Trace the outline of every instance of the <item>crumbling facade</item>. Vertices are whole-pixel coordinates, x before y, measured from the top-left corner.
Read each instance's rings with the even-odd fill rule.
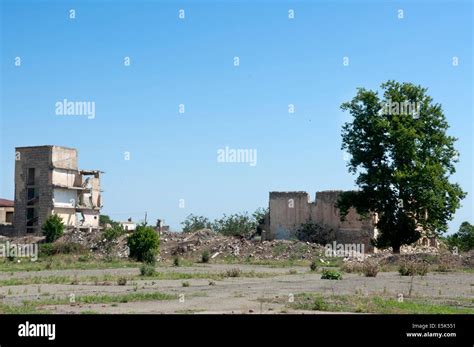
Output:
[[[0,225],[12,225],[13,221],[14,211],[14,201],[13,201],[6,199],[1,199],[0,197]]]
[[[79,170],[77,164],[77,149],[55,146],[16,147],[15,178],[15,203],[14,226],[17,234],[40,234],[42,225],[51,214],[59,214],[67,228],[98,228],[100,210],[102,206],[100,184],[100,170]]]
[[[314,202],[310,201],[309,193],[303,192],[270,192],[269,201],[269,225],[266,231],[265,239],[286,239],[296,236],[296,232],[301,225],[307,222],[312,222],[327,230],[331,230],[334,233],[335,241],[339,243],[351,243],[364,244],[367,251],[374,249],[369,242],[372,238],[376,237],[377,231],[375,227],[376,219],[375,215],[368,218],[362,218],[352,207],[349,211],[344,221],[341,221],[340,212],[335,206],[339,196],[342,191],[322,191],[316,193],[316,198]]]

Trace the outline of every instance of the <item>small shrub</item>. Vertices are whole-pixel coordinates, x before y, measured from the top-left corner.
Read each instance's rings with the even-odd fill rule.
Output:
[[[334,231],[331,229],[324,228],[317,224],[311,221],[306,222],[300,225],[296,232],[296,236],[298,240],[306,242],[319,243],[317,244],[325,245],[333,240],[334,240]]]
[[[310,270],[313,272],[317,271],[318,265],[316,261],[314,260],[313,260],[310,265]]]
[[[45,270],[50,270],[52,267],[52,258],[50,258],[45,265]]]
[[[155,273],[155,269],[154,265],[147,263],[143,263],[140,268],[140,272],[141,276],[153,276]]]
[[[428,273],[428,264],[425,262],[410,261],[406,261],[402,263],[401,263],[398,270],[401,276],[413,276],[417,275],[424,276]]]
[[[416,263],[415,269],[416,267],[416,273],[421,276],[425,276],[428,272],[429,270],[429,266],[428,264],[424,262],[419,262],[421,263]]]
[[[173,265],[177,267],[179,267],[181,265],[181,261],[179,257],[175,256],[177,257],[174,257],[173,261]]]
[[[53,244],[51,243],[46,243],[42,244],[39,244],[39,256],[51,256],[55,254],[55,249]]]
[[[117,280],[117,284],[120,286],[125,286],[127,283],[127,279],[124,277],[119,277]]]
[[[206,251],[203,251],[201,259],[202,263],[208,263],[210,259],[210,255],[208,250],[204,250]]]
[[[436,271],[439,272],[449,272],[453,271],[453,266],[447,263],[440,263],[437,268]]]
[[[190,285],[191,284],[187,281],[183,282],[182,283],[182,287],[189,287]]]
[[[319,311],[326,311],[327,309],[327,305],[323,298],[321,297],[316,297],[313,304],[312,310]]]
[[[70,242],[61,242],[53,244],[54,253],[57,254],[83,254],[88,252],[88,249],[83,245],[78,243]]]
[[[366,277],[376,277],[378,273],[380,270],[380,268],[377,262],[369,259],[370,260],[366,260],[363,264],[363,272]]]
[[[45,222],[42,226],[43,235],[46,237],[46,241],[47,243],[51,243],[55,241],[63,235],[64,231],[64,224],[61,217],[56,214],[52,214],[54,215],[49,216]]]
[[[91,259],[90,255],[82,255],[78,257],[78,261],[81,262],[86,262],[90,260]]]
[[[103,234],[103,238],[107,241],[109,242],[115,240],[122,235],[124,235],[126,232],[123,227],[119,224],[118,224],[104,230]]]
[[[158,235],[154,229],[145,225],[139,225],[135,231],[128,239],[128,246],[130,250],[130,257],[140,261],[151,263],[155,262],[155,256],[159,249],[160,240]]]
[[[342,280],[342,276],[340,272],[336,270],[334,270],[324,269],[322,273],[321,279],[338,280]]]
[[[240,277],[241,273],[241,270],[238,268],[234,268],[226,270],[226,277]]]
[[[346,262],[345,261],[341,267],[341,270],[347,273],[356,273],[363,272],[363,266],[359,262],[347,261]]]

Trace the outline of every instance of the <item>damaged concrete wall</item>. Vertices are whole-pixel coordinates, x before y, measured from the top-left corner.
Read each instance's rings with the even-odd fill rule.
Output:
[[[366,250],[371,250],[370,239],[376,235],[376,231],[373,218],[363,219],[357,213],[354,209],[350,209],[345,221],[341,221],[339,210],[335,207],[339,194],[343,191],[323,191],[316,193],[316,198],[314,202],[310,201],[309,193],[303,192],[270,192],[269,206],[270,222],[270,229],[267,238],[272,239],[287,239],[296,236],[296,232],[300,225],[310,221],[319,225],[325,229],[334,231],[335,235],[336,241],[340,243],[362,243],[366,245]]]
[[[36,147],[24,147],[16,148],[15,159],[15,205],[14,226],[17,233],[21,235],[27,233],[39,234],[41,231],[41,227],[51,213],[53,207],[52,200],[53,199],[51,166],[52,160],[52,146],[38,146]]]

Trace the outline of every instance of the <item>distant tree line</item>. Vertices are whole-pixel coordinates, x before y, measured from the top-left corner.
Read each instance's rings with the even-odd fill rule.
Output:
[[[224,214],[221,218],[218,218],[213,221],[206,217],[192,214],[188,215],[185,220],[181,223],[183,232],[193,232],[202,229],[210,229],[227,236],[238,236],[247,237],[261,234],[261,229],[257,227],[264,223],[265,218],[268,213],[268,209],[259,208],[250,215],[248,212],[236,213],[229,215]]]

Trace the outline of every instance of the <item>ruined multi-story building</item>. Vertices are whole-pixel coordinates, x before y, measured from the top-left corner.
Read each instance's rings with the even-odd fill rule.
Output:
[[[366,218],[362,218],[352,207],[343,222],[341,219],[340,212],[335,206],[339,196],[342,191],[322,191],[316,193],[316,199],[311,203],[309,194],[305,192],[270,192],[269,201],[269,226],[265,236],[266,239],[287,239],[295,236],[298,229],[301,225],[307,222],[312,222],[333,233],[335,241],[339,243],[353,243],[364,244],[368,251],[373,249],[369,241],[377,235],[377,230],[375,226],[376,220],[376,215]]]
[[[44,146],[20,147],[16,148],[15,177],[15,203],[14,226],[17,234],[21,235],[27,233],[37,234],[41,233],[41,227],[51,214],[58,214],[64,222],[66,228],[98,228],[101,204],[100,177],[101,172],[97,170],[79,170],[77,164],[77,149],[48,145]]]

